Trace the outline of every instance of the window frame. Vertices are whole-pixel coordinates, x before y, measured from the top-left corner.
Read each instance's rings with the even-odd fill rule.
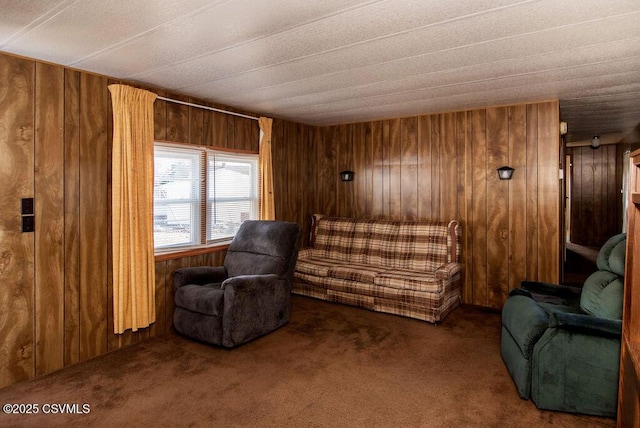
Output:
[[[215,147],[165,141],[154,140],[154,162],[155,160],[155,149],[160,148],[179,151],[198,153],[200,157],[200,186],[198,198],[193,203],[199,205],[198,216],[199,224],[194,224],[199,236],[199,243],[192,242],[184,244],[156,247],[155,234],[154,230],[154,253],[157,260],[170,260],[172,255],[181,254],[181,256],[204,254],[210,252],[212,248],[227,248],[234,236],[213,239],[209,239],[209,229],[206,224],[210,221],[209,207],[210,203],[215,203],[215,199],[209,198],[209,158],[217,154],[225,158],[232,158],[237,155],[239,161],[248,157],[254,168],[253,173],[253,181],[251,185],[253,189],[253,198],[239,198],[254,201],[252,212],[248,219],[258,218],[260,201],[259,186],[259,170],[258,153],[254,151]],[[156,199],[154,187],[154,226],[155,228],[155,217]],[[189,201],[193,198],[188,198],[183,201]],[[155,188],[155,170],[154,172],[154,186]]]

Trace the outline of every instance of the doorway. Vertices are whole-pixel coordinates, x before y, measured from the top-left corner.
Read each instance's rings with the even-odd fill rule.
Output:
[[[597,269],[595,262],[597,255],[597,250],[589,246],[573,243],[571,239],[572,233],[572,207],[574,203],[573,198],[573,179],[574,171],[572,159],[573,155],[571,149],[565,156],[564,192],[565,196],[564,216],[565,220],[564,237],[565,238],[564,247],[563,284],[577,287],[581,287],[588,276]]]
[[[621,195],[622,175],[621,170],[622,162],[618,162],[617,145],[604,145],[597,149],[592,149],[588,146],[566,148],[565,160],[565,213],[565,227],[566,247],[564,269],[565,273],[563,282],[568,285],[581,286],[589,275],[597,270],[596,259],[600,248],[609,238],[622,230],[622,204]]]

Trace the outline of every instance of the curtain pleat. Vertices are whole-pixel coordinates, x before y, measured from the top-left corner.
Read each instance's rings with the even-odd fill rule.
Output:
[[[123,85],[109,85],[113,109],[112,191],[113,293],[114,330],[117,335],[128,329],[134,331],[147,327],[156,320],[155,305],[155,271],[153,233],[154,132],[153,105],[157,94]]]
[[[260,191],[260,220],[275,220],[275,209],[273,189],[272,148],[271,142],[272,128],[272,119],[260,116],[259,121],[260,130],[259,163]]]

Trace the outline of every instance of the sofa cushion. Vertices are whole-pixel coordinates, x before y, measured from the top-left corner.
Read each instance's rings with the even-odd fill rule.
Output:
[[[364,294],[359,294],[347,293],[330,289],[327,289],[327,300],[338,303],[342,303],[364,308],[371,310],[375,309],[374,308],[374,298],[368,295]]]
[[[451,254],[448,244],[450,238],[448,229],[445,223],[441,224],[401,223],[398,227],[398,232],[394,252],[395,256],[394,267],[402,269],[424,272],[433,272],[441,266],[449,261]]]
[[[311,239],[312,257],[318,259],[331,259],[353,263],[366,264],[426,272],[431,272],[448,262],[459,262],[461,250],[459,243],[461,237],[461,229],[457,221],[453,220],[448,223],[440,222],[397,221],[377,219],[360,219],[336,217],[327,217],[316,213],[313,217]]]
[[[348,265],[341,265],[330,268],[328,272],[328,276],[335,278],[371,284],[374,284],[374,280],[377,275],[387,270],[386,268],[363,264],[350,264]]]
[[[596,271],[587,278],[582,289],[580,301],[580,308],[585,312],[591,315],[611,319],[621,319],[622,315],[624,294],[622,278],[612,272],[606,271]]]
[[[390,268],[394,266],[395,252],[395,242],[397,238],[398,228],[398,222],[379,220],[363,220],[363,227],[366,232],[366,251],[360,259],[362,264],[366,264]]]
[[[327,290],[349,294],[366,296],[369,298],[374,298],[376,293],[375,293],[377,286],[371,283],[367,283],[334,278],[328,277],[324,282],[326,286]]]
[[[324,289],[328,288],[327,285],[328,280],[332,280],[334,278],[326,277],[321,277],[309,274],[296,271],[294,274],[294,284],[309,284],[315,287]]]
[[[430,292],[434,292],[436,293],[442,291],[442,281],[436,279],[432,273],[421,273],[414,271],[396,269],[386,271],[377,275],[374,280],[375,285],[392,288]]]
[[[354,233],[351,248],[350,261],[354,263],[380,265],[382,264],[390,266],[390,258],[392,258],[393,243],[397,232],[396,226],[394,222],[368,219],[358,220],[354,228]]]
[[[356,219],[351,218],[329,217],[321,217],[316,224],[313,258],[320,258],[324,259],[329,258],[344,261],[350,261],[350,256],[352,252],[352,243]]]
[[[295,271],[301,273],[309,274],[314,276],[325,277],[329,275],[329,270],[337,265],[336,260],[326,259],[320,259],[312,258],[302,259],[298,258],[296,265]]]

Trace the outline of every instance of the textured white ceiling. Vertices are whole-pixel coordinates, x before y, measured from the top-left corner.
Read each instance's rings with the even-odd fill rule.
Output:
[[[616,142],[640,124],[640,0],[328,0],[318,1],[296,0],[0,0],[0,50],[111,76],[156,85],[181,93],[255,112],[318,125],[326,125],[560,98],[561,117],[569,124],[568,142],[577,145],[597,134],[606,142]]]

